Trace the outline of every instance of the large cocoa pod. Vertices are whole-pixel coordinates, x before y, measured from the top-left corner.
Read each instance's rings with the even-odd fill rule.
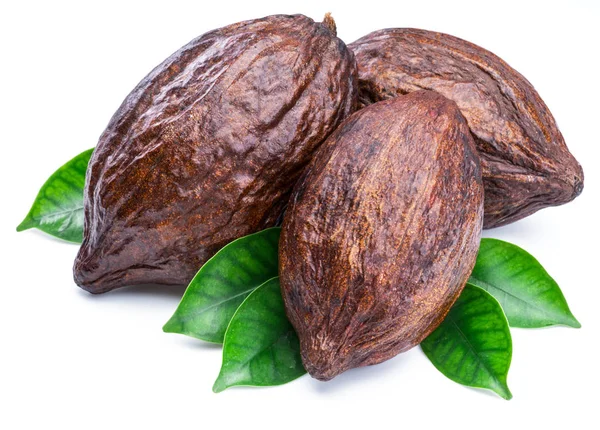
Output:
[[[307,371],[316,379],[327,380],[350,368],[380,363],[418,344],[441,322],[460,293],[474,265],[479,244],[483,220],[483,188],[478,157],[466,122],[455,103],[432,91],[419,91],[406,96],[374,104],[350,116],[324,143],[294,189],[284,219],[280,241],[280,279],[287,315],[299,335],[302,358]]]
[[[414,29],[388,29],[374,32],[349,45],[356,55],[359,73],[360,103],[364,105],[423,89],[433,90],[455,101],[468,122],[480,155],[485,192],[485,215],[484,228],[492,228],[516,221],[545,207],[563,204],[572,200],[581,193],[583,186],[583,173],[581,167],[569,151],[551,113],[531,84],[520,74],[499,58],[485,49],[455,37],[444,34]]]
[[[273,225],[280,215],[294,184],[315,150],[355,107],[357,94],[356,67],[353,56],[342,41],[336,37],[334,24],[329,16],[322,24],[301,15],[289,16],[278,15],[234,24],[202,35],[176,52],[150,73],[128,96],[111,120],[92,157],[87,174],[84,206],[85,218],[83,243],[74,265],[74,277],[78,285],[93,293],[101,293],[118,287],[144,283],[187,284],[203,263],[225,244],[239,237]]]

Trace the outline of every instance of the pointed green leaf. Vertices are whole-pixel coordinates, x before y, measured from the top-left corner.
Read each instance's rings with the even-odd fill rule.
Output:
[[[544,269],[536,259],[524,250],[515,245],[496,239],[482,239],[476,264],[470,278],[469,282],[484,289],[494,296],[501,304],[508,319],[510,325],[514,327],[533,328],[559,324],[579,328],[580,324],[570,311],[564,296],[556,282]]]
[[[229,387],[241,385],[252,386],[265,386],[280,385],[291,381],[306,373],[301,362],[298,337],[286,316],[278,278],[273,278],[263,284],[248,296],[240,306],[231,320],[224,339],[222,368],[213,388],[213,392],[220,392]]]
[[[440,326],[429,335],[421,344],[421,348],[429,359],[439,371],[452,380],[464,385],[492,390],[505,399],[513,398],[506,381],[512,355],[512,342],[507,320],[497,300],[484,290],[467,283],[462,293]]]
[[[278,275],[278,245],[280,228],[271,228],[236,240],[227,245],[204,264],[189,285],[175,313],[162,329],[166,332],[179,333],[198,338],[209,342],[222,343],[228,325],[237,308],[251,292],[266,281]]]
[[[64,240],[81,244],[83,233],[83,193],[86,171],[93,149],[89,149],[72,159],[53,173],[41,188],[29,212],[21,224],[17,228],[17,232],[32,228],[36,228],[49,234]]]

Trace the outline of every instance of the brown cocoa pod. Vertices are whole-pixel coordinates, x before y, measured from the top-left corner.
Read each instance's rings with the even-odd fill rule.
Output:
[[[360,104],[364,105],[422,89],[433,90],[456,102],[469,125],[480,155],[485,192],[485,215],[484,228],[496,227],[516,221],[545,207],[563,204],[572,200],[581,193],[583,186],[583,171],[568,149],[551,113],[531,84],[520,74],[494,54],[476,45],[449,35],[422,30],[398,28],[376,31],[349,45],[356,55],[359,72]]]
[[[74,277],[77,284],[91,293],[101,293],[118,287],[144,283],[187,284],[203,263],[229,242],[241,236],[272,226],[280,215],[293,186],[313,152],[355,107],[357,94],[356,67],[353,55],[336,35],[333,20],[328,16],[323,24],[301,15],[290,16],[278,15],[238,23],[204,34],[177,51],[149,74],[127,97],[100,138],[89,165],[84,201],[85,222],[83,243],[74,265]]]
[[[421,91],[373,104],[352,115],[325,141],[294,189],[284,219],[280,241],[279,262],[280,281],[287,315],[298,333],[302,358],[307,371],[317,379],[328,380],[351,368],[379,363],[418,344],[441,322],[460,293],[474,265],[479,244],[483,220],[483,188],[478,157],[466,122],[455,103],[434,92]]]

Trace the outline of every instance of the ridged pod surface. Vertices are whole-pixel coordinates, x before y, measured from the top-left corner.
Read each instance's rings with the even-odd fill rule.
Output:
[[[485,189],[485,228],[497,227],[516,221],[545,207],[563,204],[572,200],[581,193],[583,186],[583,171],[568,149],[551,113],[534,88],[525,78],[494,54],[476,45],[446,34],[414,29],[399,28],[376,31],[349,45],[356,56],[359,72],[360,104],[364,105],[423,89],[435,91],[456,102],[467,121],[474,137],[481,160],[483,178]]]
[[[355,107],[357,94],[356,67],[353,56],[335,33],[335,25],[328,15],[322,24],[301,15],[277,15],[235,24],[204,34],[177,51],[143,79],[124,101],[101,137],[88,168],[84,200],[85,223],[83,243],[74,265],[74,278],[78,285],[93,293],[102,293],[118,287],[144,283],[187,284],[206,260],[227,243],[237,238],[273,225],[281,214],[292,187],[315,150]]]
[[[287,314],[300,339],[302,359],[308,372],[317,379],[327,380],[350,368],[380,363],[418,344],[440,323],[460,293],[475,263],[483,221],[483,189],[478,158],[468,126],[455,103],[432,91],[421,91],[371,105],[350,116],[324,143],[294,189],[283,223],[279,250],[281,287]]]

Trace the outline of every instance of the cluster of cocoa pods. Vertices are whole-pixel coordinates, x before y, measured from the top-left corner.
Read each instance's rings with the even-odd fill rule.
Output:
[[[206,260],[232,240],[282,222],[279,271],[287,315],[299,335],[304,366],[312,376],[325,381],[350,368],[378,363],[420,343],[442,320],[461,291],[475,263],[482,228],[491,228],[513,222],[545,207],[562,204],[575,198],[583,189],[583,170],[568,150],[552,115],[531,84],[497,56],[469,42],[444,34],[412,29],[386,29],[369,34],[348,46],[336,36],[335,22],[328,14],[321,24],[301,15],[278,15],[234,24],[199,36],[168,58],[140,82],[118,109],[99,141],[88,168],[84,201],[84,240],[74,265],[75,283],[91,293],[101,293],[123,286],[147,283],[187,284]]]

